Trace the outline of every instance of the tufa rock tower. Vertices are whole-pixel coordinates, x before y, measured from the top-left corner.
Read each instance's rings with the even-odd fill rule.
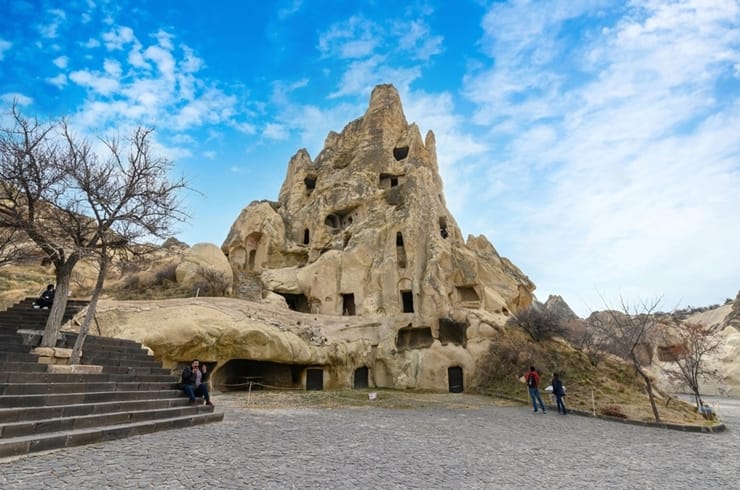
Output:
[[[534,285],[521,271],[498,253],[485,237],[469,237],[465,242],[455,221],[446,207],[437,166],[434,136],[430,131],[423,141],[417,125],[407,123],[397,91],[390,84],[375,87],[366,115],[348,124],[341,133],[330,133],[320,154],[313,161],[304,149],[292,156],[277,202],[252,202],[239,215],[221,248],[234,275],[234,298],[198,298],[129,302],[102,301],[96,316],[103,334],[135,339],[147,345],[164,364],[175,369],[195,358],[208,365],[215,389],[236,389],[254,381],[268,387],[317,389],[372,388],[412,388],[442,391],[460,391],[475,384],[480,362],[510,315],[532,304]]]
[[[437,163],[434,135],[430,130],[423,141],[417,125],[407,123],[397,90],[389,84],[374,88],[366,115],[348,124],[340,134],[330,132],[318,157],[313,161],[305,150],[298,151],[291,159],[277,202],[253,202],[240,213],[222,247],[232,266],[242,294],[253,299],[275,299],[279,294],[291,309],[308,313],[392,317],[405,327],[430,328],[433,339],[439,339],[440,324],[451,318],[465,318],[467,308],[505,315],[530,305],[534,285],[518,268],[497,253],[486,237],[469,237],[466,244],[452,215],[446,208]]]

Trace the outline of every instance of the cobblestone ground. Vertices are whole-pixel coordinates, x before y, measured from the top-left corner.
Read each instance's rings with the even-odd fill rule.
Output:
[[[697,434],[633,426],[576,416],[560,416],[556,413],[534,414],[526,407],[505,407],[385,409],[378,408],[264,409],[243,409],[243,400],[233,395],[218,397],[218,409],[226,412],[223,423],[165,432],[48,453],[0,463],[0,486],[4,489],[45,488],[99,489],[104,488],[155,488],[159,489],[202,488],[425,488],[520,488],[527,487],[564,488],[737,488],[740,483],[740,403],[728,402],[724,419],[730,430],[719,434]]]

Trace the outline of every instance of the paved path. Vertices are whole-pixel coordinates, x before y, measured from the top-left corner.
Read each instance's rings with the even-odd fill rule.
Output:
[[[45,488],[53,489],[152,488],[162,489],[199,488],[425,488],[666,488],[737,488],[740,484],[740,412],[724,417],[730,429],[722,434],[697,434],[632,426],[575,416],[532,414],[528,407],[515,407],[386,409],[372,408],[243,410],[240,398],[222,396],[217,409],[226,411],[224,423],[170,431],[43,454],[0,463],[0,487],[4,489]]]

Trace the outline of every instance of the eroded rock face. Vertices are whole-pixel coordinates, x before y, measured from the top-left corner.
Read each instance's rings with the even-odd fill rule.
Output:
[[[216,281],[223,284],[224,292],[228,294],[231,292],[233,277],[231,268],[227,259],[219,247],[210,243],[198,243],[185,250],[182,260],[176,269],[176,278],[178,283],[187,286],[192,286],[201,282]]]
[[[341,133],[330,133],[320,154],[314,160],[302,149],[291,160],[277,203],[255,202],[244,209],[232,227],[222,247],[228,257],[242,291],[253,291],[257,284],[263,296],[268,292],[282,295],[293,310],[331,315],[386,315],[415,327],[430,327],[437,339],[440,319],[450,317],[456,309],[480,309],[505,315],[526,307],[532,302],[533,283],[509,261],[501,257],[485,237],[468,237],[466,244],[452,215],[447,210],[437,166],[435,142],[431,131],[423,140],[417,126],[406,122],[398,93],[390,84],[374,88],[366,115],[348,124]]]

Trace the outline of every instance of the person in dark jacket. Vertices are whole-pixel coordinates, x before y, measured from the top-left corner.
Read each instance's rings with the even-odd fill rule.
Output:
[[[49,284],[46,289],[42,292],[40,296],[34,303],[34,308],[40,308],[47,309],[53,305],[55,294],[55,288],[53,284]]]
[[[525,381],[528,387],[530,398],[531,398],[535,414],[538,411],[536,401],[538,401],[543,413],[547,413],[540,395],[538,387],[540,380],[539,376],[534,366],[530,366],[530,370],[525,375]]]
[[[198,359],[192,361],[190,366],[186,366],[182,372],[181,385],[184,391],[189,398],[192,406],[196,406],[196,397],[201,396],[205,399],[206,405],[212,405],[206,384],[207,372],[207,367],[199,365]]]
[[[565,391],[562,382],[559,378],[558,373],[554,373],[551,382],[553,390],[553,395],[555,396],[558,413],[567,414],[567,411],[563,401],[563,397],[565,396]]]

